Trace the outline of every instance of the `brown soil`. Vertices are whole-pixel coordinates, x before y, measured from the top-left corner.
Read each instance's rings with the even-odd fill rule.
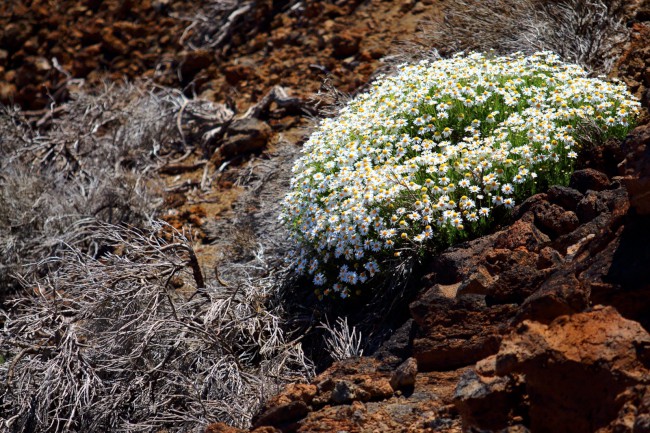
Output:
[[[397,41],[408,39],[421,19],[429,19],[438,13],[439,5],[432,0],[370,1],[333,1],[307,0],[299,10],[287,10],[287,1],[259,0],[242,25],[242,32],[234,34],[228,43],[216,50],[192,50],[180,43],[192,38],[192,30],[183,33],[189,22],[182,18],[196,15],[198,2],[184,0],[112,0],[100,1],[62,0],[54,2],[39,0],[10,0],[0,4],[0,103],[15,103],[32,110],[42,108],[54,100],[58,102],[65,100],[70,79],[84,79],[88,87],[106,79],[117,81],[124,79],[147,78],[161,84],[182,88],[189,93],[204,94],[215,100],[229,100],[242,109],[255,102],[274,85],[278,84],[293,90],[297,96],[308,97],[318,90],[325,79],[341,91],[349,92],[366,83],[373,72],[381,65],[380,59],[391,52]]]
[[[497,233],[447,251],[428,261],[417,299],[410,306],[410,321],[372,357],[335,364],[309,385],[291,387],[270,402],[257,420],[258,431],[441,431],[502,431],[642,432],[650,432],[649,328],[648,247],[650,128],[641,125],[623,145],[611,144],[585,157],[585,170],[575,176],[572,186],[536,196],[519,209],[513,224]],[[420,20],[435,18],[440,12],[440,2],[429,0],[344,0],[334,1],[304,0],[300,9],[287,8],[291,1],[260,0],[228,42],[213,50],[190,50],[179,41],[188,23],[177,17],[195,14],[195,2],[187,0],[75,0],[43,1],[11,0],[0,4],[0,102],[18,104],[29,110],[42,110],[51,100],[66,101],[68,85],[92,86],[106,79],[114,80],[143,78],[215,101],[226,102],[240,114],[279,84],[292,95],[307,101],[328,84],[346,93],[360,89],[413,34]],[[189,229],[197,241],[197,253],[209,276],[222,255],[238,253],[222,234],[243,220],[252,237],[267,236],[259,222],[272,215],[308,122],[300,113],[287,113],[273,108],[265,120],[272,132],[266,148],[232,158],[224,171],[218,171],[224,160],[193,154],[182,163],[194,168],[178,174],[162,176],[168,192],[163,217],[175,226]],[[633,38],[616,70],[648,106],[650,32],[647,23],[635,23]],[[395,385],[395,369],[407,359],[416,360],[420,369],[409,390]],[[238,180],[257,175],[260,188],[239,187]],[[208,431],[237,431],[215,424]],[[588,380],[596,373],[600,382]],[[561,399],[569,395],[571,406]]]

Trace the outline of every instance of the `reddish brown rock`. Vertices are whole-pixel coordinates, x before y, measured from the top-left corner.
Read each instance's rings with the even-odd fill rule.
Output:
[[[441,292],[439,286],[434,286],[411,305],[411,314],[418,325],[418,331],[413,343],[413,356],[417,359],[419,367],[425,371],[432,370],[457,368],[496,353],[508,319],[514,314],[515,309],[507,305],[488,307],[485,301],[485,296],[477,295],[464,295],[450,299]]]
[[[549,325],[532,322],[524,322],[504,339],[498,354],[477,363],[475,369],[465,373],[456,387],[455,400],[466,430],[500,431],[527,426],[534,432],[594,432],[605,433],[642,431],[649,419],[650,400],[648,391],[650,380],[650,336],[638,323],[623,319],[612,307],[597,307],[593,311],[558,318]]]
[[[454,397],[454,402],[459,411],[463,424],[466,429],[477,426],[483,429],[488,429],[492,431],[498,431],[509,427],[515,418],[522,419],[526,416],[528,410],[523,379],[517,376],[496,376],[496,356],[493,355],[477,363],[475,368],[466,372],[459,380]]]
[[[353,55],[357,53],[359,49],[359,45],[361,40],[361,36],[355,33],[348,31],[343,31],[333,36],[331,41],[333,49],[333,55],[338,58],[345,58]]]
[[[225,77],[228,83],[232,85],[236,85],[243,81],[247,80],[254,75],[253,69],[251,67],[243,65],[230,65],[224,69]]]
[[[241,429],[236,428],[223,423],[214,423],[210,424],[205,428],[204,433],[242,433],[246,431]]]
[[[248,430],[244,430],[233,427],[223,423],[214,423],[208,425],[204,431],[204,433],[242,433],[250,431]],[[252,430],[252,432],[257,433],[281,433],[281,430],[269,426],[265,426]]]
[[[282,392],[271,399],[265,404],[265,408],[253,421],[253,425],[258,426],[278,426],[293,422],[302,418],[310,411],[310,406],[318,391],[317,386],[309,384],[289,384]]]
[[[576,213],[580,223],[587,223],[603,213],[608,211],[607,207],[603,200],[602,201],[597,193],[590,192],[583,197],[576,207]]]
[[[545,233],[554,238],[558,236],[572,232],[579,224],[578,218],[574,212],[570,210],[566,210],[560,206],[544,201],[532,207],[530,211],[533,213],[535,220],[535,225]]]
[[[549,325],[526,321],[504,339],[496,357],[496,375],[503,377],[512,374],[525,374],[526,389],[530,402],[530,423],[532,430],[538,432],[570,433],[591,432],[607,425],[616,417],[622,405],[615,398],[629,387],[650,382],[650,335],[637,323],[624,319],[612,307],[599,307],[590,312],[559,317]]]
[[[609,186],[610,182],[606,174],[592,168],[585,168],[587,169],[577,170],[572,174],[569,186],[585,194],[588,190],[601,191],[605,189]]]
[[[598,430],[597,433],[650,433],[650,386],[639,385],[628,389],[617,396],[617,403],[622,403],[621,408],[618,413],[617,418],[612,421],[609,425]]]
[[[254,427],[263,426],[271,426],[285,428],[289,425],[296,422],[309,413],[309,408],[303,401],[293,401],[288,403],[270,407],[254,420],[253,425]]]
[[[326,404],[322,406],[313,406],[308,414],[295,422],[281,424],[280,426],[284,432],[321,432],[325,433],[345,431],[352,432],[387,432],[400,431],[418,433],[461,433],[460,423],[454,408],[451,404],[455,383],[465,370],[458,371],[423,373],[416,376],[411,390],[407,393],[397,393],[379,401],[351,401],[339,404]],[[350,361],[341,363],[332,371],[338,383],[355,383],[355,377],[361,370],[367,374],[377,374],[373,369],[382,367],[379,363]],[[261,426],[253,431],[258,432],[265,427]],[[326,378],[328,374],[324,373],[319,378]],[[347,376],[346,371],[352,375]]]
[[[394,391],[390,384],[390,373],[377,370],[380,364],[377,360],[370,358],[357,358],[337,362],[307,385],[292,384],[286,387],[284,391],[269,401],[262,412],[254,419],[253,426],[280,426],[285,429],[299,421],[315,408],[319,408],[328,405],[346,405],[355,402],[364,402],[384,400],[391,397]]]
[[[622,176],[621,179],[629,193],[631,205],[639,215],[645,216],[650,215],[650,124],[640,126],[634,129],[623,143],[622,147],[625,153],[625,159],[620,167]]]
[[[609,237],[609,241],[588,255],[588,265],[580,272],[579,277],[588,286],[591,293],[591,302],[596,303],[611,305],[627,318],[640,322],[646,329],[650,330],[650,268],[648,264],[650,260],[650,217],[644,216],[629,219],[614,235]],[[592,242],[596,243],[597,237]]]
[[[271,129],[265,122],[252,118],[236,119],[230,124],[227,130],[220,149],[221,155],[226,158],[242,155],[255,151],[260,151],[265,147],[271,135]]]
[[[566,272],[556,272],[543,282],[542,286],[525,300],[517,314],[515,321],[520,321],[526,319],[533,319],[540,322],[547,323],[559,316],[583,311],[589,306],[590,292],[575,276],[571,270]]]
[[[407,389],[412,388],[415,384],[418,371],[417,360],[411,357],[402,363],[392,374],[390,381],[390,386],[396,391],[402,389]]]
[[[313,405],[338,404],[349,403],[353,401],[372,401],[381,400],[389,397],[394,393],[390,383],[390,373],[378,371],[379,362],[372,358],[357,358],[337,362],[314,380],[318,389],[318,393],[313,401]]]
[[[509,226],[506,230],[498,232],[495,237],[493,247],[496,250],[509,250],[513,251],[518,250],[533,252],[539,251],[547,245],[551,239],[539,229],[535,223],[535,217],[533,213],[527,211],[521,213],[520,218]],[[522,206],[526,206],[530,203],[545,203],[541,206],[547,207],[546,195],[537,195],[526,201]],[[536,206],[535,204],[530,206]]]
[[[522,203],[515,213],[517,220],[499,232],[449,249],[434,257],[423,282],[426,288],[411,305],[411,314],[417,326],[413,340],[413,352],[422,370],[455,368],[496,353],[504,333],[508,332],[508,325],[526,320],[549,323],[559,316],[583,312],[595,302],[616,306],[625,316],[648,326],[650,306],[649,269],[640,262],[649,262],[650,227],[629,214],[629,203],[625,189],[615,181],[604,186],[607,176],[594,170],[583,170],[576,185],[588,192],[585,196],[576,189],[555,186],[548,194],[539,194]]]
[[[563,208],[571,211],[575,211],[579,202],[583,199],[583,194],[576,190],[572,188],[561,186],[552,186],[547,192],[547,196],[552,203],[559,205]]]

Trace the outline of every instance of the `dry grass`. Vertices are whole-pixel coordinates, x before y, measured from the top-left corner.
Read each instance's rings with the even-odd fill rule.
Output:
[[[0,365],[0,410],[4,415],[2,427],[8,431],[147,432],[165,428],[169,431],[189,431],[214,420],[245,428],[264,399],[286,382],[305,379],[311,370],[297,341],[285,341],[280,310],[273,306],[273,284],[264,284],[272,279],[239,279],[241,284],[224,287],[214,283],[203,284],[192,265],[193,252],[190,241],[172,228],[155,223],[146,231],[105,224],[85,222],[75,226],[74,235],[94,239],[106,253],[96,258],[74,247],[61,249],[57,255],[44,260],[54,271],[26,286],[30,291],[14,301],[1,334],[0,352],[9,354],[5,363]],[[257,267],[240,265],[240,272],[254,273]]]
[[[299,344],[285,335],[282,309],[277,302],[277,281],[286,270],[269,264],[265,248],[249,235],[237,260],[223,260],[216,278],[205,278],[189,239],[170,227],[150,222],[162,199],[155,173],[168,164],[179,164],[193,152],[208,154],[213,141],[234,114],[222,106],[184,97],[180,92],[126,84],[109,86],[95,93],[77,93],[72,101],[37,118],[27,118],[20,111],[5,109],[0,118],[3,146],[0,150],[0,302],[0,387],[0,431],[81,431],[86,432],[190,431],[217,420],[245,428],[262,401],[284,383],[308,378],[312,369]]]
[[[162,201],[155,170],[170,160],[207,144],[201,137],[233,116],[224,107],[198,100],[187,100],[178,92],[160,90],[153,92],[140,84],[108,85],[95,93],[78,92],[70,102],[45,113],[42,119],[27,119],[21,111],[5,108],[0,113],[0,131],[3,143],[0,149],[0,295],[9,287],[16,287],[12,275],[39,269],[29,266],[50,255],[61,245],[73,242],[68,233],[72,223],[87,218],[113,223],[141,224],[151,218]],[[76,239],[74,246],[82,247],[84,239]]]
[[[355,357],[359,357],[363,355],[363,349],[361,348],[362,338],[362,334],[358,332],[355,326],[349,327],[346,317],[338,317],[334,326],[331,325],[327,322],[323,322],[320,327],[326,331],[325,344],[328,353],[332,360],[337,361]]]
[[[623,0],[496,0],[489,1],[474,0],[453,0],[446,2],[444,18],[440,21],[424,24],[422,33],[417,37],[412,46],[406,48],[406,57],[411,58],[423,52],[430,52],[433,47],[445,56],[460,51],[494,51],[499,54],[508,54],[520,51],[526,53],[549,50],[559,54],[564,60],[580,64],[597,73],[609,73],[623,44],[628,40],[629,34],[626,22],[631,16],[636,3]]]

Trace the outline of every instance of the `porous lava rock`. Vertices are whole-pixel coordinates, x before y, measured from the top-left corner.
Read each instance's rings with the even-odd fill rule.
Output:
[[[230,158],[237,155],[242,155],[250,152],[262,150],[266,145],[271,135],[271,128],[263,121],[253,118],[235,119],[226,130],[226,134],[220,148],[221,155],[226,158]]]
[[[339,361],[318,376],[309,384],[287,386],[283,392],[269,401],[261,413],[254,421],[255,431],[265,428],[277,428],[284,432],[298,432],[375,431],[390,432],[395,431],[460,433],[460,425],[452,400],[454,387],[458,377],[465,371],[437,372],[418,374],[415,360],[410,358],[394,371],[385,364],[370,357]],[[298,406],[307,408],[307,413],[293,409]]]
[[[497,354],[480,362],[462,377],[456,389],[455,401],[463,419],[464,428],[494,431],[522,421],[534,432],[575,433],[606,431],[636,432],[634,425],[643,426],[647,414],[646,389],[650,381],[650,335],[636,322],[624,319],[614,308],[599,306],[588,312],[558,317],[548,325],[538,322],[524,321],[504,338]],[[626,425],[628,429],[614,430]]]
[[[11,0],[0,2],[0,103],[19,105],[30,110],[41,110],[54,100],[60,102],[68,99],[68,86],[81,79],[91,88],[106,80],[115,81],[143,78],[167,86],[183,89],[188,97],[194,93],[221,102],[234,102],[240,111],[255,103],[277,84],[293,89],[300,98],[310,96],[319,90],[325,77],[339,90],[351,92],[365,84],[380,65],[380,59],[389,53],[387,41],[404,39],[415,32],[418,20],[415,15],[432,17],[440,13],[440,5],[430,0],[419,2],[417,11],[404,8],[402,2],[345,0],[341,1],[306,0],[296,1],[259,0],[239,3],[249,7],[234,18],[234,25],[222,35],[217,34],[229,23],[228,16],[211,21],[210,8],[228,7],[232,2],[209,3],[186,0],[109,0],[99,1],[61,0],[53,3],[43,0]],[[202,33],[196,23],[215,27]]]
[[[424,279],[425,289],[411,305],[411,314],[418,327],[413,343],[414,355],[423,369],[455,368],[496,353],[502,336],[511,321],[534,317],[547,322],[560,315],[584,310],[589,304],[589,287],[576,277],[576,270],[589,265],[592,255],[577,253],[589,248],[596,234],[614,232],[625,209],[625,191],[621,189],[593,192],[593,198],[601,212],[598,219],[592,219],[589,227],[581,226],[574,211],[585,197],[579,191],[569,188],[556,188],[552,194],[538,194],[522,204],[515,214],[520,216],[510,226],[496,233],[447,250],[432,259],[429,273]]]

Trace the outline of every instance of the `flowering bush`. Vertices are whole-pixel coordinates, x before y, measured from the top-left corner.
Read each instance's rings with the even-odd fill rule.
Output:
[[[579,66],[561,63],[556,55],[545,52],[526,57],[521,54],[494,58],[481,54],[459,55],[449,59],[402,66],[395,76],[381,76],[369,91],[352,99],[336,119],[324,119],[305,145],[303,156],[296,162],[290,192],[285,199],[281,218],[290,228],[301,248],[297,270],[311,274],[318,296],[337,294],[344,298],[379,276],[388,260],[405,252],[423,252],[427,248],[446,246],[458,239],[484,232],[498,208],[509,209],[544,185],[567,183],[579,148],[578,127],[588,121],[597,126],[605,138],[625,136],[639,110],[639,103],[633,100],[623,85],[590,78]]]

